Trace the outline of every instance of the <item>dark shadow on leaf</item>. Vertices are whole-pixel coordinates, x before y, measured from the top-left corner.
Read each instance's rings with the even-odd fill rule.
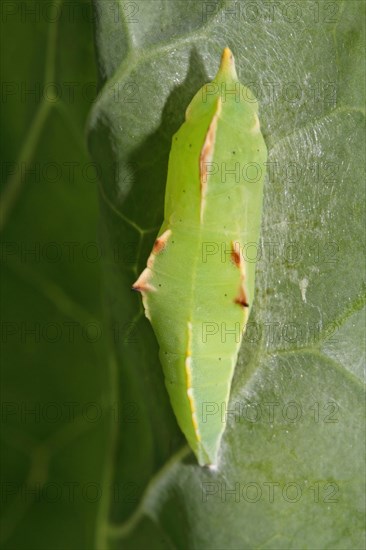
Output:
[[[125,211],[129,213],[129,217],[142,227],[147,228],[159,227],[163,220],[164,198],[166,183],[169,155],[173,135],[177,131],[184,121],[186,109],[194,95],[208,80],[203,61],[197,51],[193,49],[190,56],[189,67],[185,80],[171,92],[167,100],[163,111],[159,128],[142,143],[127,160],[130,169],[133,173],[133,182],[130,193],[124,204]],[[152,232],[148,240],[151,245],[156,235]]]

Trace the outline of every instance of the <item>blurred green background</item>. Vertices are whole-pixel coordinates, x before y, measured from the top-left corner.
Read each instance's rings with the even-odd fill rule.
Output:
[[[101,250],[97,240],[98,211],[95,166],[87,152],[85,126],[87,114],[96,96],[97,78],[92,32],[93,20],[90,2],[64,2],[33,2],[2,2],[2,116],[1,133],[2,171],[2,368],[2,489],[3,507],[1,534],[3,548],[94,548],[97,519],[101,504],[99,493],[105,454],[108,443],[109,410],[104,405],[108,371],[104,341],[105,333],[101,320],[100,264]]]
[[[124,3],[112,0],[68,1],[16,1],[1,3],[2,79],[1,169],[2,285],[1,547],[6,550],[248,548],[362,548],[364,539],[364,403],[363,384],[365,303],[364,268],[364,37],[365,3],[354,0],[309,2],[210,2],[149,0]],[[230,415],[223,442],[219,472],[213,473],[198,467],[178,428],[165,391],[155,338],[131,284],[144,266],[162,218],[164,190],[171,137],[183,121],[185,108],[196,90],[215,75],[223,46],[232,47],[242,81],[274,94],[260,94],[261,124],[271,162],[278,162],[279,170],[268,173],[262,227],[262,241],[295,244],[302,253],[297,259],[265,256],[258,262],[257,287],[252,321],[259,326],[301,327],[294,337],[244,339],[235,375],[230,407],[241,406],[247,411],[276,402],[281,414],[270,423],[264,414],[254,423],[248,415]],[[303,417],[292,423],[283,414],[290,402],[302,408]],[[272,500],[267,488],[279,487]],[[253,487],[262,493],[256,502]]]

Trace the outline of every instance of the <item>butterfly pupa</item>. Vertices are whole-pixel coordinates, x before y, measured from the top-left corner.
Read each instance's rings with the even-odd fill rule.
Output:
[[[217,466],[221,439],[223,435],[232,379],[242,338],[253,303],[255,278],[255,263],[247,261],[243,252],[246,243],[257,243],[259,239],[262,206],[263,186],[267,153],[258,118],[258,102],[250,91],[238,81],[232,52],[225,47],[217,75],[212,82],[203,86],[193,98],[186,111],[185,121],[173,137],[169,161],[165,200],[164,220],[144,270],[132,287],[141,292],[146,317],[150,320],[159,344],[159,354],[171,403],[179,425],[197,458],[200,465]]]

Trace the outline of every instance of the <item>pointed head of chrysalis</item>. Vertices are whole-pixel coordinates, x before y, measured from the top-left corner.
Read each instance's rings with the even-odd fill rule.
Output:
[[[240,83],[236,70],[234,57],[230,49],[227,46],[223,51],[218,72],[213,80],[202,87],[193,98],[186,110],[186,118],[188,121],[190,117],[195,116],[197,112],[204,113],[203,107],[206,106],[207,112],[212,111],[215,107],[219,98],[222,104],[226,103],[226,107],[232,106],[234,110],[239,102],[242,108],[246,107],[247,111],[257,113],[258,111],[258,103],[254,95],[249,88]]]
[[[232,81],[238,81],[238,77],[236,71],[235,65],[235,61],[232,53],[230,49],[227,47],[223,49],[220,66],[214,81],[218,82],[223,81],[229,82]]]

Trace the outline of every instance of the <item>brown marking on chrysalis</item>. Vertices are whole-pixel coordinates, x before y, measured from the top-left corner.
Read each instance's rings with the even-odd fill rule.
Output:
[[[163,250],[171,234],[171,229],[167,229],[161,236],[156,239],[153,248],[153,254],[157,254]]]
[[[237,296],[234,300],[235,303],[244,307],[249,307],[245,284],[245,279],[246,277],[244,260],[241,254],[235,248],[235,244],[232,240],[231,247],[231,257],[233,262],[240,271],[240,282],[239,291]]]
[[[240,243],[237,241],[231,241],[231,259],[235,266],[241,270],[242,270],[242,264],[243,260],[240,251]],[[245,278],[245,271],[243,274]]]
[[[164,247],[164,243],[163,243],[162,239],[159,238],[155,240],[155,242],[153,246],[153,252],[154,254],[158,254]]]
[[[161,236],[156,239],[151,253],[147,261],[147,266],[152,269],[155,259],[156,256],[163,251],[172,232],[170,229],[167,229]]]
[[[247,298],[245,288],[243,284],[242,284],[239,289],[239,291],[238,295],[235,299],[234,302],[237,304],[242,306],[243,307],[249,307],[248,299]]]
[[[141,292],[141,293],[151,291],[155,291],[156,289],[154,286],[149,283],[152,273],[151,271],[148,267],[143,270],[141,274],[135,283],[133,284],[132,289]]]
[[[233,262],[236,266],[236,267],[240,268],[240,264],[241,260],[240,257],[240,253],[234,249],[232,248],[231,254],[231,258]]]
[[[202,149],[200,154],[199,161],[200,185],[201,196],[200,213],[200,220],[203,221],[203,215],[205,207],[205,199],[207,191],[207,164],[212,161],[213,156],[216,134],[218,118],[221,112],[222,102],[219,96],[216,103],[216,109],[208,129]]]
[[[152,269],[156,256],[161,253],[165,246],[172,232],[168,228],[161,236],[156,239],[151,253],[147,261],[147,266],[142,272],[137,281],[133,285],[131,289],[142,293],[142,299],[145,311],[145,314],[148,319],[151,320],[147,301],[146,294],[151,291],[156,291],[156,289],[150,282],[152,275]]]

